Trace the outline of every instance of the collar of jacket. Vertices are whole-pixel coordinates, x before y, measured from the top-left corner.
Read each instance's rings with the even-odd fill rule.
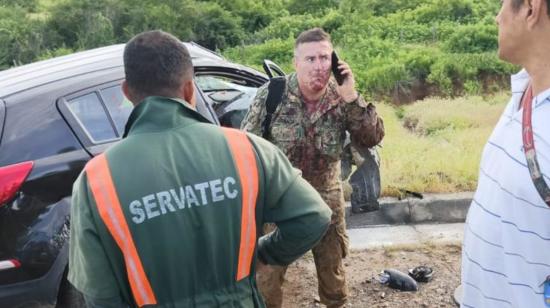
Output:
[[[315,111],[307,117],[309,123],[312,124],[314,123],[326,113],[330,110],[337,107],[341,102],[341,98],[337,91],[337,87],[335,81],[332,76],[329,80],[326,91],[317,104]],[[292,73],[287,76],[288,92],[287,101],[292,104],[296,104],[300,106],[304,105],[303,98],[298,84],[297,73]]]
[[[156,96],[151,96],[146,98],[135,107],[131,113],[125,127],[123,138],[134,134],[155,132],[159,132],[179,126],[199,122],[212,123],[196,111],[185,101],[180,99]]]

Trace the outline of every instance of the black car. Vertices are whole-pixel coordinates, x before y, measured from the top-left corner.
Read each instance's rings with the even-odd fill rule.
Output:
[[[102,152],[120,139],[132,106],[123,96],[121,86],[124,76],[122,57],[124,45],[115,45],[35,63],[0,72],[0,307],[6,307],[55,305],[58,295],[66,296],[68,285],[65,280],[68,258],[69,214],[72,184],[90,158]],[[193,43],[184,43],[190,52],[195,68],[198,111],[214,123],[230,126],[238,126],[259,86],[268,80],[267,76],[250,68],[229,62],[218,55]]]

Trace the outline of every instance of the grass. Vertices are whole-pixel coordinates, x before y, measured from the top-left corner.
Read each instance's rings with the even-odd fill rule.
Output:
[[[378,112],[384,119],[386,134],[382,147],[379,151],[381,158],[382,196],[399,196],[398,189],[403,188],[414,191],[429,193],[468,191],[476,190],[479,164],[482,149],[500,116],[508,100],[508,94],[502,93],[491,97],[474,96],[451,99],[432,98],[402,107],[396,107],[386,104],[377,104]]]

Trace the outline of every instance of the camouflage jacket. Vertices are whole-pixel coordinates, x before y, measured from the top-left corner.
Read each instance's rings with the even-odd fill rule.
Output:
[[[382,119],[378,117],[374,105],[366,103],[360,95],[356,101],[345,104],[338,93],[336,82],[331,78],[327,91],[313,112],[308,113],[302,99],[295,73],[286,76],[286,87],[282,102],[278,106],[273,115],[271,126],[271,134],[268,139],[282,150],[286,154],[293,165],[302,171],[304,178],[308,181],[321,193],[340,188],[340,158],[343,151],[346,131],[350,132],[352,143],[361,147],[371,147],[379,143],[384,135],[384,128]],[[242,123],[241,128],[245,130],[261,136],[262,124],[266,114],[265,103],[268,92],[268,83],[259,89],[248,113]]]

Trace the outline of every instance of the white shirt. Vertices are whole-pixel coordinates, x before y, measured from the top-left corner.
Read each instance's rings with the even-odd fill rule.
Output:
[[[519,109],[520,101],[529,81],[529,75],[524,70],[512,77],[512,97],[483,151],[480,167],[478,186],[466,221],[462,260],[462,276],[463,294],[462,307],[523,307],[528,308],[545,307],[543,300],[543,283],[550,272],[550,209],[539,195],[530,177],[523,150],[522,131],[522,115],[523,109]],[[550,184],[550,88],[534,97],[533,106],[532,121],[537,158],[546,183]]]

